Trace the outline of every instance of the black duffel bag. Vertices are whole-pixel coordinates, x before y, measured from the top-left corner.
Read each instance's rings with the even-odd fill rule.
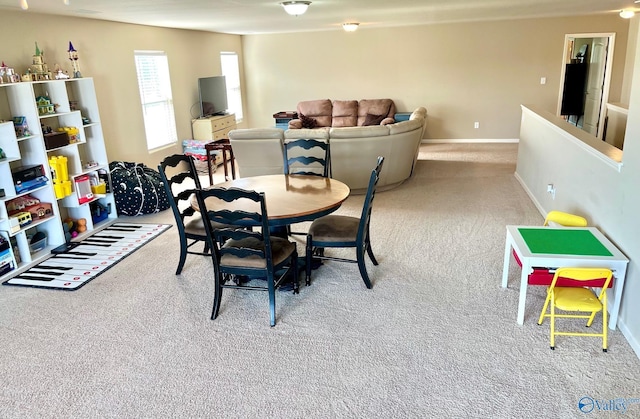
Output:
[[[155,213],[168,209],[170,205],[159,173],[143,164],[119,161],[109,163],[113,190],[118,215],[136,216]]]

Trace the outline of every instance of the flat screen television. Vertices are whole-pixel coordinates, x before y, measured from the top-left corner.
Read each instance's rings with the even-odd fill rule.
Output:
[[[224,115],[228,108],[226,84],[225,76],[216,76],[212,77],[198,78],[199,99],[200,109],[200,117],[202,118],[214,115]]]

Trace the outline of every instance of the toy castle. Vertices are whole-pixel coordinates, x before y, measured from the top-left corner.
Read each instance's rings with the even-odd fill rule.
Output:
[[[39,48],[37,42],[35,44],[35,55],[33,55],[32,64],[29,70],[27,71],[31,73],[31,80],[36,81],[49,80],[53,80],[53,76],[44,60],[44,54]]]

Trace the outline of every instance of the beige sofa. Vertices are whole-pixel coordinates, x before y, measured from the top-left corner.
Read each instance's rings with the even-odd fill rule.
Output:
[[[385,125],[365,126],[331,127],[292,129],[266,128],[238,129],[230,131],[229,138],[236,160],[238,170],[241,177],[283,173],[284,168],[283,157],[284,142],[296,139],[322,139],[330,143],[331,176],[347,184],[355,194],[366,191],[371,170],[375,167],[377,156],[385,156],[385,162],[378,185],[379,191],[397,186],[410,177],[413,172],[426,125],[426,108],[420,107],[413,112],[408,120]]]

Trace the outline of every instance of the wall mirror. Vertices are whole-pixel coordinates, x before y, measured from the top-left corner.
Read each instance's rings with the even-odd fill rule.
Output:
[[[600,139],[603,139],[606,113],[609,92],[615,37],[615,33],[587,33],[583,34],[565,34],[565,39],[560,84],[560,91],[557,114],[568,122]]]

